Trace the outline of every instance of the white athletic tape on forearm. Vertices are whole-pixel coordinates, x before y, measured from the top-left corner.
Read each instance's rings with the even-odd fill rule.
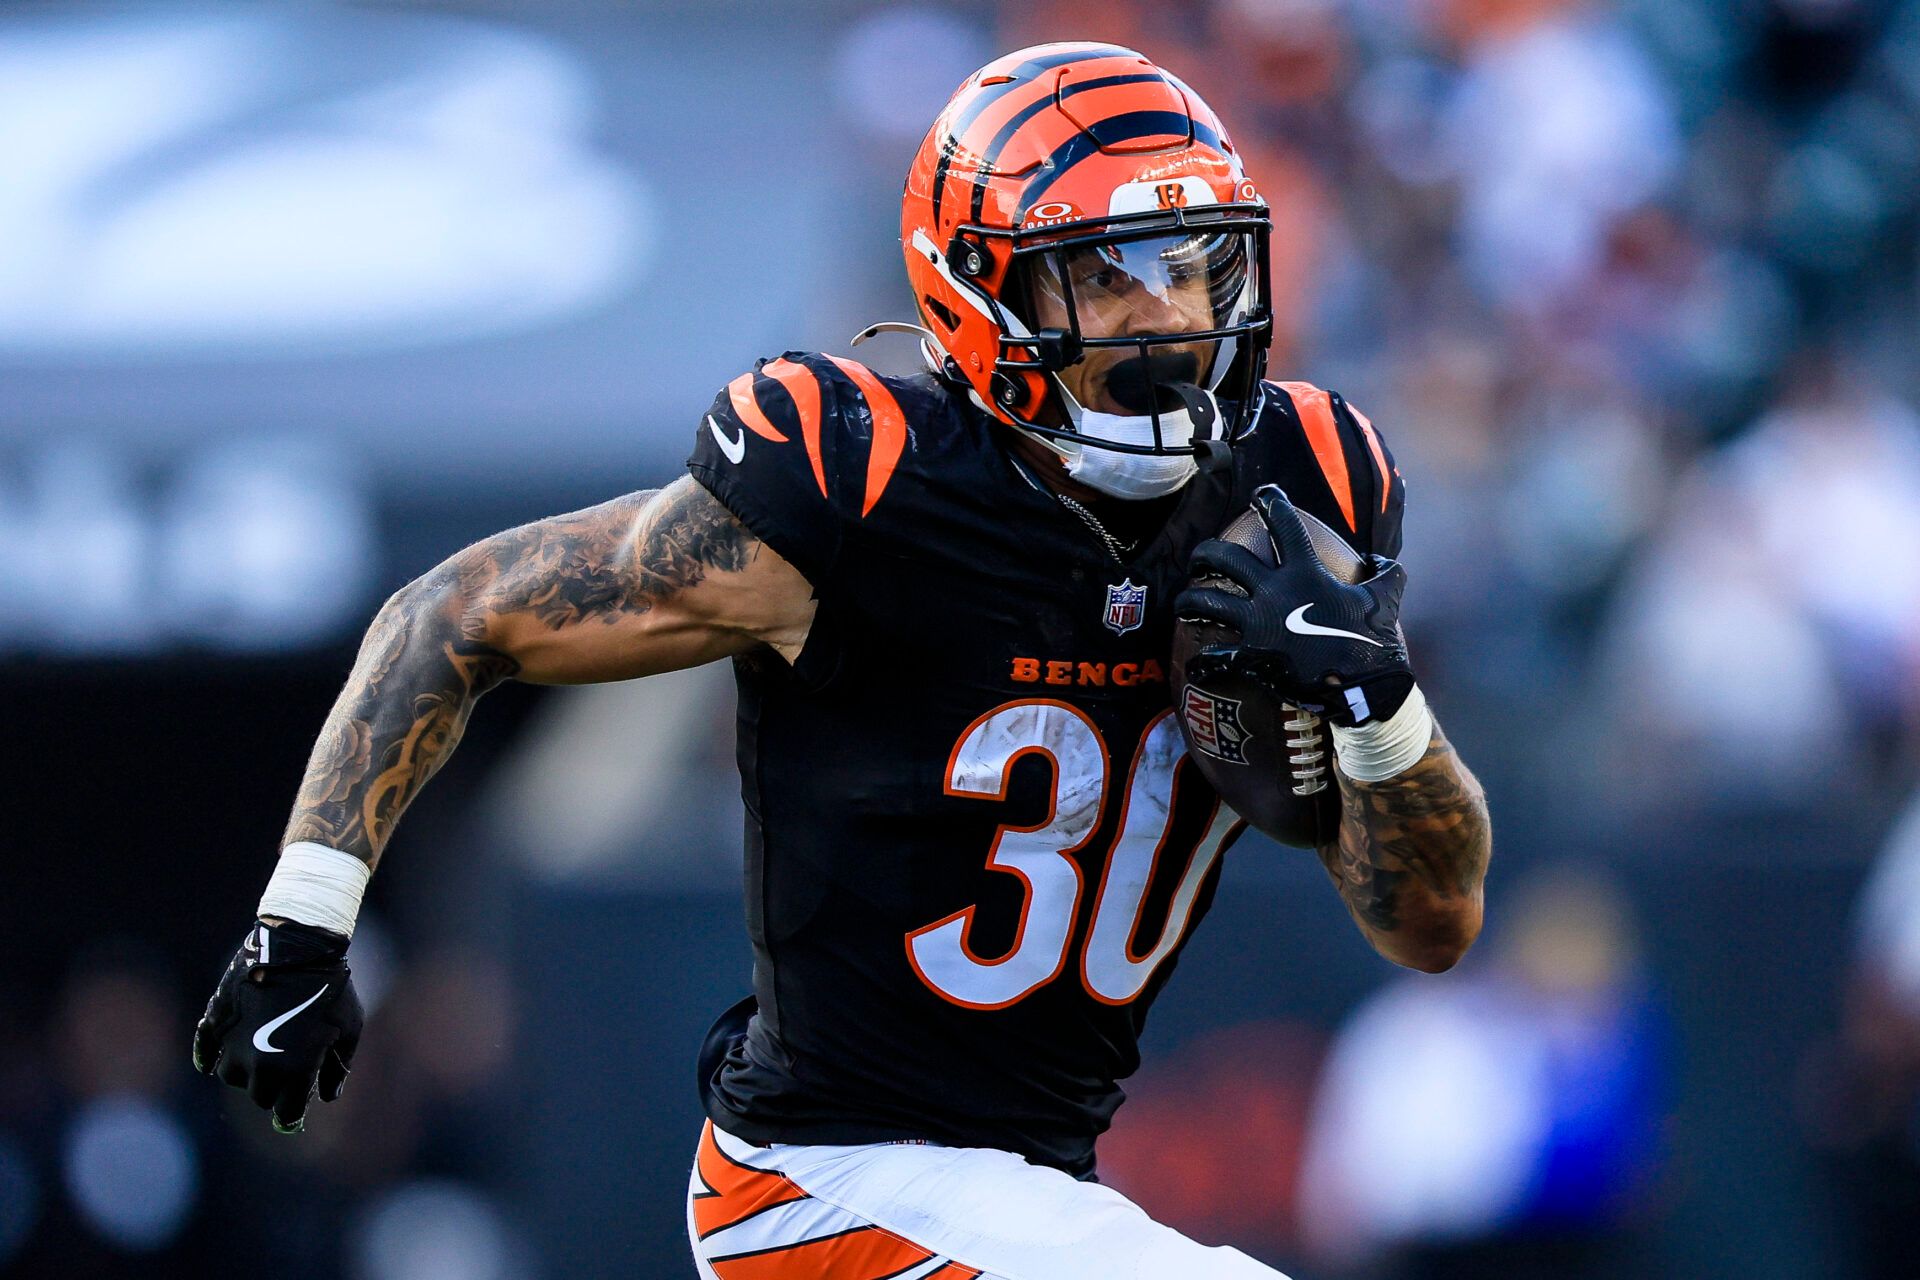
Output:
[[[1404,772],[1424,755],[1434,731],[1434,718],[1420,689],[1416,684],[1392,718],[1356,727],[1331,726],[1339,770],[1352,780],[1369,783],[1383,781]]]
[[[351,937],[364,893],[372,872],[369,865],[353,856],[307,840],[286,845],[259,903],[257,915],[294,921]]]

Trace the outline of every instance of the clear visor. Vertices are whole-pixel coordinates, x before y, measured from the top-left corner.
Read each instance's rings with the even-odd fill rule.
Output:
[[[1114,413],[1142,414],[1178,406],[1177,383],[1216,389],[1245,336],[1221,333],[1252,321],[1258,304],[1255,234],[1241,229],[1203,228],[1147,238],[1067,244],[1023,257],[1025,305],[1036,331],[1059,330],[1072,335],[1081,349],[1078,359],[1058,373],[1061,382],[1079,405]]]
[[[1246,322],[1255,305],[1253,236],[1246,231],[1206,229],[1144,239],[1072,245],[1028,258],[1027,290],[1036,327],[1068,329],[1085,341],[1211,332]]]

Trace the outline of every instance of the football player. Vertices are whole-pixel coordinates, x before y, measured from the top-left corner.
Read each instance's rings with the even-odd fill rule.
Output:
[[[1380,434],[1341,398],[1306,384],[1265,382],[1267,212],[1220,122],[1189,87],[1132,50],[1061,43],[1005,55],[965,81],[927,135],[905,184],[902,238],[925,374],[882,377],[847,357],[788,352],[732,379],[698,422],[688,475],[666,487],[501,533],[453,555],[385,603],[315,747],[271,882],[195,1036],[195,1061],[297,1130],[313,1095],[339,1096],[361,1029],[346,956],[364,886],[406,805],[453,750],[476,699],[498,681],[605,682],[731,657],[737,673],[753,993],[716,1023],[698,1063],[704,1112],[686,1210],[699,1271],[709,1278],[1274,1277],[1239,1251],[1190,1242],[1094,1179],[1094,1145],[1120,1103],[1146,1013],[1209,904],[1240,822],[1199,776],[1170,705],[1168,647],[1177,614],[1229,624],[1239,639],[1211,660],[1256,671],[1280,697],[1326,710],[1337,756],[1337,786],[1303,802],[1323,806],[1321,857],[1361,931],[1389,959],[1428,971],[1451,966],[1478,933],[1489,838],[1485,804],[1415,685],[1398,625],[1402,483]],[[1319,570],[1295,506],[1338,529],[1376,570],[1357,586]],[[1209,537],[1252,502],[1283,552],[1277,568]],[[1196,564],[1238,586],[1181,594]]]

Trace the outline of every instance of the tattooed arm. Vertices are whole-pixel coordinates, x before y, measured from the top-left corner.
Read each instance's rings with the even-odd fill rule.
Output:
[[[1491,849],[1490,824],[1483,792],[1436,724],[1426,752],[1414,765],[1394,777],[1375,783],[1355,782],[1337,770],[1343,811],[1335,843],[1320,847],[1320,858],[1363,934],[1379,953],[1399,964],[1429,972],[1445,971],[1460,959],[1480,932],[1484,879]]]
[[[394,594],[375,617],[348,680],[315,744],[282,844],[312,840],[375,864],[406,806],[453,751],[476,699],[507,677],[548,684],[618,680],[691,666],[765,645],[792,661],[805,641],[814,609],[809,583],[688,476],[660,491],[632,494],[590,509],[522,526],[474,544]]]

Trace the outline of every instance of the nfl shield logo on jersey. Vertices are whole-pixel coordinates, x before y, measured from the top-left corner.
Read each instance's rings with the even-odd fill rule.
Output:
[[[1243,764],[1247,763],[1244,747],[1248,735],[1239,716],[1240,701],[1210,694],[1190,684],[1185,690],[1182,710],[1190,741],[1195,748],[1228,763]]]
[[[1147,587],[1133,585],[1129,578],[1120,584],[1108,586],[1105,611],[1103,620],[1106,626],[1117,634],[1124,634],[1140,627],[1144,619],[1144,603]]]

